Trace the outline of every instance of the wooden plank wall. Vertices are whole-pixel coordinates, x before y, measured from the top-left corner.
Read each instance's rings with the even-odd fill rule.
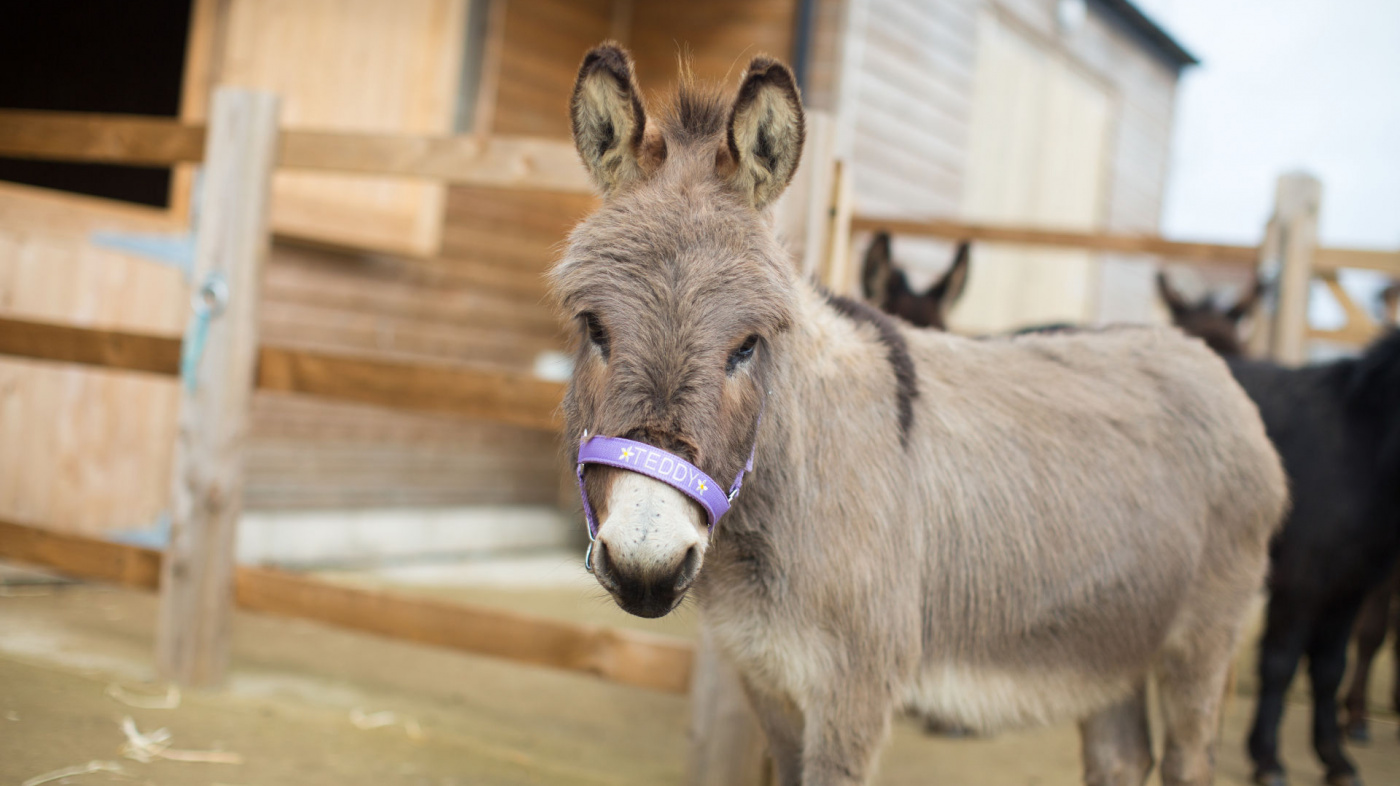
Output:
[[[465,217],[444,235],[444,256],[424,259],[301,247],[277,244],[266,273],[261,331],[266,344],[390,361],[458,364],[530,372],[538,352],[564,346],[554,316],[544,304],[543,270],[550,258],[549,244],[563,233],[562,223],[532,231],[539,214],[502,215],[503,208],[530,204],[525,194],[478,190],[479,203],[448,204]],[[556,500],[561,459],[554,435],[507,425],[324,401],[290,395],[259,393],[255,398],[246,477],[247,508],[270,509],[531,503],[551,504]],[[462,243],[469,249],[484,225],[499,234],[493,251],[469,252],[467,261],[451,256]],[[573,200],[586,206],[589,197],[547,197],[546,201]]]
[[[213,83],[273,91],[281,95],[285,128],[439,135],[453,132],[464,49],[468,0],[399,0],[390,4],[371,0],[301,0],[292,4],[273,0],[234,0],[229,7]],[[416,254],[431,254],[436,248],[445,189],[441,184],[354,175],[283,172],[276,175],[273,231],[339,243]]]
[[[666,2],[662,0],[643,0],[632,5],[632,24],[627,41],[634,55],[643,88],[653,94],[665,95],[679,80],[681,57],[688,57],[692,73],[699,80],[718,82],[733,90],[747,63],[757,54],[766,54],[791,62],[795,26],[796,0],[712,0],[702,3]]]
[[[173,379],[146,374],[87,370],[48,362],[0,359],[0,517],[47,522],[67,531],[89,533],[147,526],[168,506],[169,470],[174,439],[177,390]],[[182,330],[188,301],[179,272],[91,245],[87,239],[93,231],[176,232],[182,229],[161,211],[5,183],[0,185],[0,315],[175,336]]]
[[[932,4],[908,0],[870,0],[864,60],[858,87],[859,105],[854,165],[857,213],[912,219],[967,215],[972,116],[976,93],[980,26],[986,18],[1042,47],[1069,68],[1102,85],[1110,100],[1111,114],[1103,204],[1097,225],[1108,230],[1152,232],[1158,229],[1177,79],[1171,69],[1092,10],[1077,35],[1063,36],[1056,25],[1054,0],[953,0]],[[1087,319],[1142,321],[1157,318],[1150,280],[1155,260],[1105,255],[1098,268]],[[896,255],[914,269],[916,283],[934,279],[951,259],[951,244],[912,240],[897,240]]]

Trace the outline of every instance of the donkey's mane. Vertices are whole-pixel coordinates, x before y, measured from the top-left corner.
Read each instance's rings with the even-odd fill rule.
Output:
[[[664,103],[659,116],[661,129],[668,142],[684,145],[701,142],[723,133],[727,125],[732,96],[719,86],[700,82],[690,75],[688,67],[683,67],[680,82],[674,94]]]

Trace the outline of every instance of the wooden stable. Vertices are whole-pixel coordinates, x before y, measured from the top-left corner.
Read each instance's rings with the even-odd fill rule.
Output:
[[[775,213],[802,269],[836,290],[851,291],[862,233],[881,228],[930,243],[913,257],[941,253],[935,240],[975,240],[995,278],[1032,270],[1032,281],[1127,281],[1162,258],[1266,271],[1279,285],[1257,338],[1267,354],[1300,363],[1311,339],[1362,341],[1376,329],[1352,303],[1347,330],[1325,333],[1307,327],[1305,301],[1314,278],[1334,289],[1340,268],[1372,268],[1400,276],[1400,251],[1318,248],[1319,183],[1304,175],[1280,179],[1274,217],[1256,247],[1185,242],[1154,235],[1162,171],[1136,172],[1118,152],[1147,144],[1123,130],[1161,124],[1181,59],[1117,2],[1095,1],[1080,28],[1060,31],[1048,2],[963,1],[928,11],[917,3],[839,0],[697,3],[421,0],[392,25],[369,5],[326,26],[311,23],[328,5],[195,0],[188,67],[205,89],[175,118],[0,110],[0,157],[172,166],[175,195],[168,211],[152,211],[0,185],[0,204],[75,236],[66,245],[1,226],[21,284],[0,313],[0,351],[24,385],[29,422],[7,461],[55,458],[42,450],[68,411],[120,413],[141,426],[123,438],[142,445],[145,498],[124,512],[172,511],[172,541],[164,554],[93,537],[113,524],[55,503],[0,510],[0,556],[162,592],[158,655],[166,676],[188,683],[217,684],[226,658],[228,615],[238,605],[675,692],[696,686],[694,783],[755,784],[763,779],[762,743],[726,665],[711,649],[663,639],[337,587],[287,573],[233,564],[232,533],[244,504],[344,504],[354,477],[337,478],[315,499],[270,490],[267,456],[279,449],[292,486],[323,481],[305,474],[326,435],[343,435],[335,450],[360,456],[372,441],[405,437],[379,468],[423,448],[407,418],[430,415],[479,456],[505,445],[534,458],[480,482],[504,487],[506,501],[553,499],[558,479],[553,454],[561,385],[530,373],[536,354],[564,345],[538,280],[567,225],[595,203],[567,137],[564,103],[580,53],[604,37],[620,38],[636,50],[644,86],[662,86],[678,78],[671,42],[679,30],[696,43],[696,73],[721,78],[750,43],[801,60],[812,130],[798,181]],[[986,171],[968,130],[1002,117],[1015,106],[978,104],[976,83],[1000,84],[1049,61],[1047,89],[1096,120],[1091,130],[1059,128],[1051,136],[1095,139],[1104,146],[1072,214],[1057,222],[1054,202],[1012,210],[1016,171]],[[308,59],[341,51],[315,35],[365,43],[374,24],[426,47],[408,69],[403,51],[366,45],[365,71],[418,85],[413,112],[389,113],[379,90],[354,107],[311,100],[326,87],[289,62],[259,62],[254,41],[269,26]],[[210,317],[189,313],[189,291],[172,272],[86,246],[93,230],[177,231],[188,217],[196,164],[204,170],[190,287]],[[74,308],[134,282],[142,297],[130,313]],[[101,370],[99,383],[67,399],[56,363]],[[60,259],[69,293],[42,303],[42,259]],[[903,102],[934,119],[920,132],[887,120]],[[938,53],[909,50],[909,29],[949,45]],[[1125,61],[1121,79],[1138,79],[1158,92],[1093,75]],[[81,438],[66,437],[69,465],[91,454]],[[1084,320],[1102,317],[1077,296],[1065,309]],[[293,446],[283,434],[291,422],[312,439]],[[443,109],[467,82],[471,99]],[[904,183],[901,150],[917,179]],[[331,68],[325,78],[339,85],[350,78]],[[1035,170],[1036,183],[1061,173]],[[1024,305],[1024,291],[1001,290]]]

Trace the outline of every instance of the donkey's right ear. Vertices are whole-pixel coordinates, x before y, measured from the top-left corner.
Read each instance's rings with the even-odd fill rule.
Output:
[[[1173,315],[1179,315],[1189,310],[1189,305],[1173,287],[1168,280],[1164,271],[1159,271],[1157,275],[1157,285],[1160,297]]]
[[[664,157],[664,151],[648,156],[644,150],[646,126],[646,116],[639,87],[636,82],[632,60],[625,50],[610,41],[588,52],[580,67],[570,104],[573,139],[582,161],[604,196],[612,195],[625,186],[642,178],[648,169],[643,158]]]
[[[878,303],[883,303],[892,269],[891,237],[887,231],[880,231],[875,234],[865,253],[862,269],[862,289],[867,300]]]

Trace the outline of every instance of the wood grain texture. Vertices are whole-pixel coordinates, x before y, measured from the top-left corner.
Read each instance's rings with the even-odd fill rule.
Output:
[[[563,385],[522,375],[443,366],[412,365],[264,348],[259,364],[258,387],[264,390],[294,392],[412,410],[449,413],[492,420],[543,430],[558,429],[556,409],[562,399]]]
[[[569,140],[568,102],[579,65],[585,52],[607,38],[611,30],[612,0],[506,0],[495,82],[496,102],[492,119],[492,133],[526,135]]]
[[[168,503],[168,475],[175,430],[176,390],[171,378],[151,373],[96,373],[81,366],[10,357],[0,361],[0,517],[59,522],[71,531],[89,533],[148,526]],[[0,182],[0,314],[7,319],[177,340],[189,302],[179,272],[90,243],[90,234],[100,231],[161,233],[181,231],[165,211]],[[173,343],[156,352],[165,362],[139,349],[116,349],[102,339],[85,349],[81,339],[67,353],[76,359],[133,359],[142,370],[168,362]],[[0,340],[12,345],[23,337],[0,327]],[[41,354],[38,346],[20,354]]]
[[[173,376],[179,374],[180,338],[158,336],[109,330],[102,330],[0,317],[0,355],[31,358]]]
[[[689,690],[694,650],[688,642],[639,632],[573,623],[489,608],[331,584],[284,571],[242,566],[235,569],[229,598],[239,607],[256,612],[295,617],[402,640],[534,665],[589,674],[612,682],[681,695]],[[124,545],[90,537],[63,534],[30,525],[0,519],[0,557],[49,568],[74,577],[112,582],[145,589],[156,589],[164,559],[159,551]]]
[[[226,304],[208,322],[201,353],[194,364],[194,383],[181,385],[179,424],[171,482],[171,536],[163,566],[156,650],[158,667],[166,678],[191,687],[221,684],[228,664],[229,591],[232,578],[236,527],[242,504],[243,450],[258,353],[257,323],[262,271],[270,245],[269,214],[277,141],[279,98],[268,93],[223,88],[215,93],[211,113],[201,221],[191,278],[197,287],[218,278],[226,285]],[[198,317],[192,316],[185,335],[196,329]]]
[[[55,569],[67,575],[154,591],[158,587],[162,559],[160,551],[115,543],[86,536],[62,533],[0,518],[0,558]]]
[[[274,0],[241,0],[231,4],[222,61],[219,65],[219,83],[275,92],[285,101],[283,120],[286,130],[440,137],[453,132],[465,38],[467,0],[300,0],[291,4]],[[278,172],[272,224],[277,232],[391,251],[426,254],[435,250],[444,190],[442,184],[363,175]],[[371,144],[366,148],[368,157],[383,152]],[[330,155],[341,151],[329,144]]]

